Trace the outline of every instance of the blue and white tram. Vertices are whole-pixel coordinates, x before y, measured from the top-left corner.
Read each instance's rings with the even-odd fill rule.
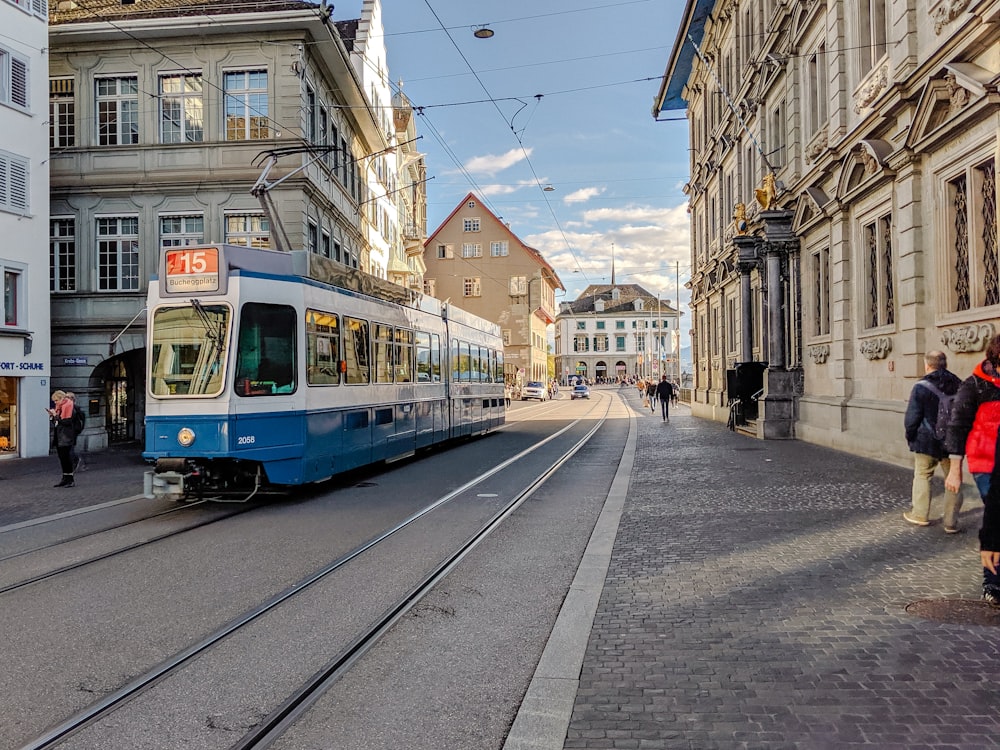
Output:
[[[360,466],[409,456],[419,449],[458,437],[486,433],[504,423],[503,350],[498,326],[464,311],[304,251],[287,253],[225,245],[165,249],[148,293],[146,447],[143,456],[156,467],[145,475],[145,495],[183,500],[219,495],[249,494],[261,489],[316,482]]]

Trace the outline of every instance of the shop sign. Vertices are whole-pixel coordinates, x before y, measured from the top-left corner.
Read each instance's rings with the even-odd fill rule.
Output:
[[[43,362],[36,362],[22,361],[18,362],[10,361],[0,361],[0,373],[21,372],[42,371],[46,368]]]
[[[87,357],[83,356],[79,356],[75,357],[63,357],[63,364],[72,366],[87,365],[88,363]]]

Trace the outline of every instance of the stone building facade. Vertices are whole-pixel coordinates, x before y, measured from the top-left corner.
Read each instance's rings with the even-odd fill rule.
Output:
[[[901,424],[909,392],[923,372],[923,353],[934,348],[946,351],[952,371],[968,377],[990,336],[1000,331],[1000,277],[998,273],[996,169],[1000,126],[1000,3],[996,0],[937,0],[919,5],[899,0],[865,0],[855,3],[766,0],[689,0],[654,108],[654,115],[685,108],[690,126],[691,174],[686,188],[690,201],[692,240],[692,341],[696,380],[692,399],[695,413],[723,420],[728,416],[738,362],[758,362],[764,366],[759,418],[747,428],[762,437],[793,437],[897,463],[910,462]]]

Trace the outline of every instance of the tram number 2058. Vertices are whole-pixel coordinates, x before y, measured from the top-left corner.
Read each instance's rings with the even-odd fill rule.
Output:
[[[255,435],[245,435],[243,436],[237,436],[237,445],[250,445],[255,443]]]

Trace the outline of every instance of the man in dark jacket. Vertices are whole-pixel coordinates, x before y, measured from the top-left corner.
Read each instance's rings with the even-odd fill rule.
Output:
[[[656,386],[655,393],[661,404],[662,416],[662,421],[669,421],[669,405],[674,394],[674,390],[672,385],[668,380],[666,375],[663,375],[659,384]]]
[[[1000,334],[991,339],[986,348],[986,359],[975,367],[972,375],[962,383],[954,402],[946,440],[951,460],[949,473],[945,481],[945,488],[953,491],[962,487],[962,459],[967,460],[970,471],[984,502],[982,525],[979,535],[983,578],[983,600],[992,605],[1000,607],[1000,475],[1000,462],[997,457],[1000,428]]]
[[[936,467],[940,464],[946,477],[951,469],[951,462],[945,443],[936,436],[939,401],[939,395],[934,390],[952,397],[958,390],[962,381],[947,369],[947,357],[942,351],[928,351],[925,356],[925,375],[912,389],[904,420],[905,433],[910,451],[914,453],[914,472],[912,486],[912,509],[902,514],[907,522],[919,526],[930,526],[931,483]],[[959,529],[957,520],[963,501],[960,487],[956,492],[946,489],[943,525],[946,533],[957,533]]]

